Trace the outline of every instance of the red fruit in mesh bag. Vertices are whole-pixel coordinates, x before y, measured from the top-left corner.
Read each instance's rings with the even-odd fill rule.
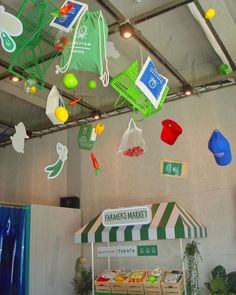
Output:
[[[142,146],[134,146],[132,149],[130,148],[124,152],[123,153],[124,155],[132,157],[137,156],[139,156],[143,154],[144,153],[144,149],[142,148],[140,147]]]

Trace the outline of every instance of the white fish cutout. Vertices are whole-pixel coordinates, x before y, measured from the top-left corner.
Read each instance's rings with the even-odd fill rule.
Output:
[[[20,153],[24,153],[24,151],[25,139],[30,138],[27,135],[25,126],[24,125],[21,121],[19,124],[15,126],[16,133],[12,136],[10,138],[12,142],[13,148],[14,148],[16,152]]]
[[[5,7],[4,6],[0,6],[0,37],[2,46],[4,50],[10,53],[15,51],[16,47],[16,43],[15,42],[12,38],[11,36],[18,36],[22,34],[23,30],[23,26],[21,22],[18,18],[11,14],[5,11]]]

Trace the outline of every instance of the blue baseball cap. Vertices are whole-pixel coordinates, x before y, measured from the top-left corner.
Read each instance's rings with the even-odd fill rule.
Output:
[[[232,162],[232,157],[230,147],[230,145],[228,141],[218,129],[214,130],[208,143],[208,147],[211,152],[212,152],[218,165],[223,166],[230,164],[231,160]]]

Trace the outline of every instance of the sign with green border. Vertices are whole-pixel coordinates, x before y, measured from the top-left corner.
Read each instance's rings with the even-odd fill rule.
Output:
[[[160,161],[160,170],[161,176],[167,176],[179,178],[183,178],[187,176],[188,168],[188,164],[185,162],[176,161],[172,160],[164,159]]]
[[[137,250],[138,256],[158,256],[158,249],[157,245],[139,245],[141,246],[137,246]]]

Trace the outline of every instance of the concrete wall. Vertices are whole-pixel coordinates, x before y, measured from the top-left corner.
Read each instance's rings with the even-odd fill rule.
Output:
[[[199,240],[199,245],[203,260],[201,264],[201,276],[202,282],[207,281],[211,269],[218,264],[225,266],[228,272],[235,270],[236,248],[236,168],[234,151],[236,144],[236,118],[235,114],[236,106],[235,94],[236,86],[210,92],[203,95],[190,97],[176,102],[166,103],[160,113],[141,122],[137,125],[143,129],[143,134],[149,150],[140,158],[127,158],[116,153],[123,133],[127,127],[130,118],[130,114],[104,120],[107,129],[99,138],[93,150],[101,166],[101,175],[95,177],[89,151],[78,150],[77,143],[78,128],[71,129],[67,132],[58,133],[37,140],[27,141],[24,155],[18,155],[9,147],[0,150],[1,167],[0,178],[0,201],[20,201],[54,205],[58,203],[59,196],[70,195],[76,195],[81,198],[82,218],[82,225],[105,208],[138,205],[166,201],[176,201],[204,224],[208,230],[208,238]],[[163,241],[158,243],[160,250],[160,256],[155,260],[121,260],[114,262],[114,266],[119,265],[133,267],[151,267],[157,264],[172,268],[180,266],[180,253],[178,241]],[[208,150],[207,145],[212,131],[217,128],[230,140],[233,157],[233,163],[225,168],[217,166],[212,155]],[[45,166],[55,160],[55,146],[57,141],[68,144],[69,154],[67,165],[57,180],[48,181],[43,170]],[[159,168],[160,160],[165,157],[189,162],[189,175],[186,180],[174,179],[166,177],[160,177]],[[162,120],[168,118],[175,119],[183,128],[183,133],[174,146],[168,146],[160,140],[161,124]],[[105,267],[105,259],[97,261],[96,273]],[[84,247],[84,254],[89,257],[89,247]],[[201,293],[205,293],[204,286]]]
[[[47,175],[44,171],[44,168],[49,165],[55,163],[58,157],[56,150],[57,141],[67,146],[67,132],[64,131],[59,133],[55,133],[44,137],[25,141],[25,147],[24,154],[17,153],[11,145],[0,149],[0,168],[1,166],[0,175],[0,202],[28,203],[59,206],[59,198],[67,195],[67,165],[65,165],[59,177],[53,180],[48,180]]]

